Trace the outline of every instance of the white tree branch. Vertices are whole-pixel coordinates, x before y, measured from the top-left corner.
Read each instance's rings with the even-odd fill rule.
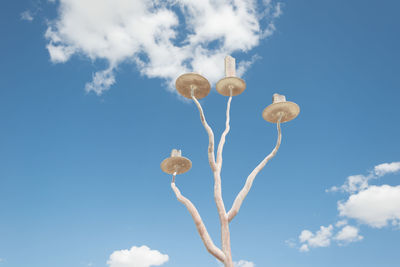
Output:
[[[206,122],[203,110],[200,104],[194,95],[192,90],[192,99],[196,104],[199,110],[200,114],[201,121],[208,134],[209,138],[208,156],[210,165],[214,175],[214,197],[218,212],[220,220],[221,226],[221,233],[223,254],[225,255],[225,259],[228,259],[229,263],[233,266],[231,262],[231,257],[229,226],[228,218],[225,207],[222,197],[221,178],[220,174],[221,172],[221,167],[215,163],[214,144],[214,135],[212,130],[210,126]],[[229,119],[228,124],[229,126]],[[229,103],[230,106],[230,100]]]
[[[198,232],[208,252],[218,259],[219,261],[224,262],[225,260],[225,255],[213,242],[204,224],[198,211],[191,201],[182,195],[180,191],[175,184],[175,177],[174,175],[171,185],[172,190],[174,191],[178,200],[183,204],[184,204],[191,215],[195,223]]]
[[[221,222],[226,218],[226,212],[222,197],[221,180],[220,173],[221,169],[217,165],[215,161],[214,146],[214,136],[213,132],[211,128],[206,121],[203,110],[200,104],[194,95],[192,93],[192,98],[196,104],[199,110],[200,114],[201,121],[208,134],[209,138],[208,156],[210,165],[212,170],[214,174],[214,197],[219,214]]]
[[[282,115],[277,122],[278,137],[276,145],[272,152],[262,161],[260,162],[256,168],[252,171],[248,177],[244,186],[237,196],[232,206],[232,207],[228,213],[228,221],[230,222],[237,214],[244,200],[251,188],[254,180],[256,176],[264,167],[269,160],[275,156],[278,150],[281,143],[281,137],[282,139],[281,131],[280,122]]]
[[[217,157],[216,162],[219,168],[221,169],[222,163],[222,155],[223,149],[225,142],[227,134],[229,133],[230,127],[229,122],[230,124],[230,107],[232,99],[232,96],[230,96],[227,104],[226,119],[226,127],[224,131],[221,136],[217,151]]]
[[[200,118],[203,125],[207,133],[209,138],[208,155],[209,163],[213,172],[217,170],[217,167],[215,161],[214,142],[214,136],[213,132],[211,128],[208,124],[205,118],[203,110],[200,104],[196,98],[193,94],[193,91],[192,93],[192,98],[196,105],[198,109],[200,114]]]

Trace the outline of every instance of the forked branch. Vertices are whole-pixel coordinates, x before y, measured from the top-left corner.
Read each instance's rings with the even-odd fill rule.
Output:
[[[206,121],[203,110],[200,104],[194,95],[192,90],[192,99],[196,104],[199,110],[200,114],[201,121],[208,134],[209,138],[208,156],[210,165],[212,170],[214,174],[214,197],[218,211],[221,222],[226,215],[226,211],[222,197],[221,182],[220,172],[221,170],[220,166],[217,165],[215,161],[214,146],[214,136],[213,132],[211,128]]]
[[[202,108],[200,104],[194,95],[193,90],[191,97],[196,104],[199,110],[200,114],[201,121],[208,134],[209,138],[209,148],[208,153],[210,165],[214,175],[214,197],[217,208],[219,215],[221,226],[222,248],[225,259],[228,259],[228,263],[232,265],[231,262],[229,227],[228,219],[224,203],[222,198],[221,179],[220,175],[221,171],[221,165],[215,162],[214,147],[214,136],[211,127],[207,124]],[[223,135],[223,139],[224,139],[229,130],[229,114],[230,100],[228,101],[227,120],[227,130],[224,131]],[[220,150],[222,155],[222,148],[221,150]]]
[[[198,232],[208,252],[218,259],[219,261],[224,262],[225,260],[225,255],[213,242],[204,224],[198,211],[191,201],[182,195],[180,191],[175,184],[175,174],[171,183],[171,187],[175,194],[179,202],[185,205],[187,209],[191,215],[195,223]]]
[[[251,188],[254,180],[257,175],[264,167],[269,160],[275,156],[280,146],[281,142],[282,135],[281,134],[281,129],[280,125],[282,115],[278,120],[277,125],[278,137],[276,145],[272,152],[258,164],[258,166],[252,171],[248,177],[244,186],[237,196],[232,206],[232,207],[228,213],[228,220],[229,222],[237,215],[244,200]]]

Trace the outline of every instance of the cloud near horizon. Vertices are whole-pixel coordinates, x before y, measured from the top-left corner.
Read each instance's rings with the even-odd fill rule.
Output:
[[[110,267],[144,267],[159,266],[164,264],[169,261],[169,256],[160,252],[156,250],[152,250],[144,245],[139,247],[134,246],[130,249],[116,250],[111,254],[107,263]],[[245,260],[241,260],[233,263],[235,267],[255,267],[255,263]],[[221,262],[217,261],[218,266],[224,266]]]
[[[253,262],[244,260],[238,260],[240,261],[235,261],[233,262],[234,266],[235,267],[254,267],[256,266]],[[222,267],[225,265],[221,262],[217,261],[217,265],[221,267]]]
[[[162,78],[171,89],[174,81],[180,74],[191,71],[195,71],[205,75],[213,84],[223,76],[223,60],[226,55],[234,53],[247,52],[259,44],[260,40],[271,35],[275,31],[274,20],[282,14],[281,5],[270,0],[259,1],[253,0],[206,0],[202,1],[190,0],[169,0],[165,1],[151,0],[60,0],[58,4],[58,16],[49,22],[45,36],[48,42],[47,47],[52,63],[65,63],[74,55],[82,55],[94,61],[107,61],[108,68],[93,73],[93,80],[86,84],[86,91],[100,95],[115,83],[115,73],[121,63],[134,63],[141,74],[150,78]],[[237,73],[241,76],[253,61],[240,62]]]
[[[163,254],[156,250],[151,250],[148,246],[144,246],[138,247],[134,246],[130,249],[120,250],[115,251],[111,254],[107,263],[111,267],[144,267],[159,266],[167,262],[169,259],[168,255]]]
[[[330,246],[331,241],[336,241],[339,245],[343,245],[363,240],[364,237],[359,234],[359,228],[348,224],[348,219],[352,219],[361,225],[366,225],[373,228],[381,228],[391,225],[397,228],[400,226],[400,185],[370,185],[370,181],[379,179],[386,175],[400,172],[400,162],[377,164],[368,175],[353,175],[348,177],[343,185],[332,187],[325,192],[341,192],[351,194],[346,200],[338,201],[337,207],[339,215],[345,219],[340,221],[334,225],[321,226],[319,231],[313,233],[308,230],[303,230],[299,236],[299,251],[306,252],[313,248]]]
[[[241,260],[237,262],[234,262],[234,266],[237,267],[255,267],[255,264],[252,262],[247,261],[243,260]]]

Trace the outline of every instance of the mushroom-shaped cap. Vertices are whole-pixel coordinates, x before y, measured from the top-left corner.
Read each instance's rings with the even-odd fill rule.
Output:
[[[193,87],[194,89],[194,96],[198,99],[200,99],[206,97],[209,93],[211,89],[210,83],[209,82],[206,78],[199,74],[195,73],[187,73],[178,77],[175,84],[178,92],[183,96],[187,98],[191,99],[191,91]]]
[[[232,91],[232,96],[235,96],[240,94],[245,90],[246,86],[246,85],[245,81],[237,77],[225,77],[217,82],[216,86],[216,90],[222,95],[226,96],[230,96],[231,94],[231,89]]]
[[[187,158],[181,156],[181,150],[172,149],[171,156],[162,161],[161,165],[161,169],[165,172],[169,174],[174,174],[176,171],[176,174],[181,174],[186,172],[189,171],[192,165],[191,161]]]
[[[264,109],[262,115],[265,120],[272,123],[277,123],[280,116],[282,116],[281,121],[282,123],[285,122],[292,120],[297,117],[300,111],[300,110],[299,106],[295,103],[294,102],[286,101],[286,99],[284,95],[274,94],[273,97],[273,103]]]

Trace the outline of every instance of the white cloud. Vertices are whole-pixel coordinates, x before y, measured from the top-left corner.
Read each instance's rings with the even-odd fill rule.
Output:
[[[152,250],[146,246],[138,247],[134,246],[129,250],[121,250],[115,251],[111,254],[109,259],[107,263],[110,267],[143,267],[158,266],[163,264],[169,260],[168,255],[163,254],[156,250]]]
[[[300,242],[302,243],[306,242],[311,238],[313,237],[313,233],[311,231],[307,230],[303,230],[300,235],[299,238]]]
[[[335,225],[337,227],[341,227],[348,224],[347,220],[340,220],[342,221],[338,221]]]
[[[319,232],[318,230],[315,234],[308,230],[303,230],[299,236],[299,240],[300,244],[299,251],[304,252],[308,252],[312,248],[322,247],[326,247],[330,246],[332,241],[336,241],[340,245],[342,245],[362,240],[363,236],[359,235],[359,230],[356,226],[347,225],[347,220],[343,220],[336,223],[336,229],[331,224],[327,227],[321,226]],[[333,232],[337,231],[336,234]]]
[[[377,186],[368,184],[371,180],[380,178],[386,174],[395,173],[400,171],[400,162],[378,164],[368,175],[354,175],[347,177],[346,182],[339,187],[333,186],[325,192],[334,192],[339,191],[346,192],[350,194],[349,198],[338,202],[338,207],[339,215],[346,218],[337,222],[335,226],[340,229],[332,238],[332,228],[321,226],[321,230],[314,234],[308,230],[303,230],[299,236],[300,246],[299,250],[306,253],[312,247],[329,246],[332,239],[341,245],[362,240],[364,237],[359,234],[359,228],[349,225],[347,219],[354,219],[363,224],[376,228],[381,228],[389,225],[400,226],[400,185],[394,186],[386,185]]]
[[[112,68],[102,71],[96,72],[93,76],[92,82],[85,85],[85,90],[88,92],[93,91],[98,94],[101,94],[101,92],[107,90],[115,83],[115,79]]]
[[[373,179],[377,179],[387,174],[399,172],[400,170],[400,162],[394,162],[390,163],[385,163],[378,165],[374,166],[374,171],[369,173],[368,175],[354,175],[347,177],[346,181],[341,187],[334,186],[326,190],[326,192],[335,192],[340,191],[350,193],[352,194],[363,190],[367,189],[369,185],[369,181]]]
[[[315,234],[308,230],[303,230],[300,235],[299,237],[300,243],[305,243],[300,247],[300,251],[304,251],[304,252],[309,250],[309,247],[326,247],[330,245],[332,235],[333,227],[334,226],[330,225],[327,227],[321,226],[320,229]]]
[[[252,262],[244,260],[240,260],[236,262],[233,262],[234,266],[235,267],[255,267],[255,264]],[[219,261],[216,261],[218,265],[219,266],[223,267],[225,265]]]
[[[363,175],[357,175],[349,176],[344,185],[340,186],[340,190],[350,193],[350,197],[345,201],[338,201],[338,210],[340,215],[357,220],[361,223],[366,224],[372,227],[379,228],[386,226],[390,223],[393,225],[397,225],[400,220],[400,186],[380,185],[382,186],[369,185],[369,180],[381,178],[387,174],[399,172],[400,170],[400,162],[394,162],[390,163],[384,163],[375,166],[372,172],[365,176]],[[339,188],[336,187],[336,192]]]
[[[331,188],[327,189],[325,189],[326,194],[327,193],[330,192],[337,192],[341,190],[341,188],[336,186],[332,186]]]
[[[52,61],[56,63],[66,62],[74,54],[84,55],[94,61],[99,60],[105,60],[109,65],[106,71],[102,71],[93,75],[94,79],[85,89],[100,94],[109,88],[115,81],[115,69],[123,62],[134,62],[143,76],[163,78],[167,84],[172,84],[177,77],[184,72],[193,71],[199,72],[206,76],[212,84],[223,76],[223,59],[225,55],[237,52],[246,52],[257,46],[262,38],[272,34],[275,28],[273,20],[281,15],[282,11],[279,3],[275,5],[268,1],[261,4],[253,0],[206,0],[202,1],[190,0],[169,0],[165,1],[153,0],[59,0],[58,17],[50,22],[45,36],[48,41],[47,47]],[[269,20],[266,29],[262,29],[260,21],[264,18]],[[250,62],[242,62],[240,73],[250,66]],[[96,77],[101,79],[107,71],[106,82],[95,82]]]
[[[342,242],[346,244],[349,243],[359,241],[363,239],[363,236],[359,235],[359,229],[356,227],[348,225],[347,225],[341,229],[336,235],[334,238],[336,240],[340,242]]]
[[[62,63],[68,61],[70,57],[74,52],[73,48],[66,46],[64,46],[60,45],[56,46],[50,43],[45,47],[47,48],[51,58],[52,62],[57,63]]]
[[[355,219],[362,223],[366,224],[372,227],[380,228],[386,226],[391,222],[396,225],[400,220],[400,186],[381,185],[383,186],[371,186],[367,189],[356,194],[350,196],[347,201],[338,203],[338,209],[341,216],[345,216],[349,218]]]
[[[252,262],[247,261],[243,260],[241,260],[237,262],[234,262],[234,266],[237,267],[255,267],[255,264]]]
[[[329,189],[326,190],[326,192],[335,192],[340,191],[350,193],[354,193],[365,189],[368,188],[368,181],[374,177],[371,175],[367,176],[361,175],[353,175],[348,177],[347,176],[346,182],[341,186],[340,187],[334,186]]]
[[[377,176],[382,176],[391,173],[399,172],[400,170],[400,162],[393,162],[391,163],[385,163],[378,165],[374,167],[374,171]]]
[[[23,20],[29,21],[33,21],[34,19],[32,12],[28,10],[25,11],[20,14],[20,18]]]
[[[291,238],[292,239],[285,240],[285,244],[290,247],[293,248],[297,245],[296,244],[295,240]]]
[[[300,248],[298,249],[302,252],[308,252],[309,250],[309,248],[307,244],[302,244]]]
[[[273,14],[273,17],[277,18],[281,16],[283,13],[282,8],[282,4],[279,2],[278,2],[275,8],[275,10]]]

